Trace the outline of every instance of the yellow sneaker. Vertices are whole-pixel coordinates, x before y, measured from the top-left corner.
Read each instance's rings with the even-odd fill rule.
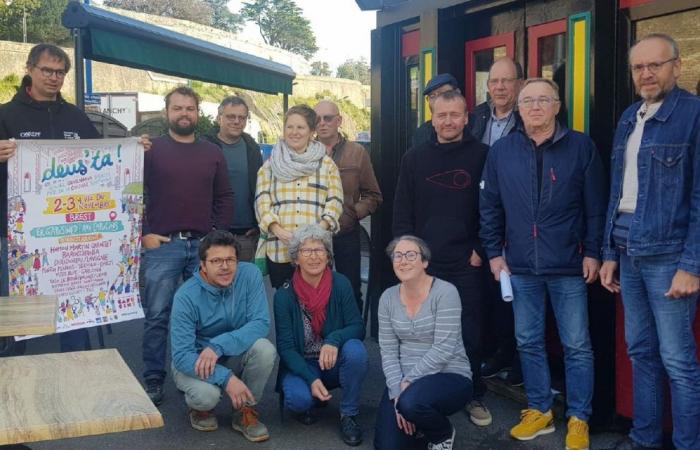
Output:
[[[568,430],[566,438],[566,450],[589,450],[589,428],[587,422],[580,419],[574,416],[571,416],[568,422]]]
[[[510,431],[511,436],[516,439],[523,441],[527,441],[533,439],[538,436],[551,433],[555,431],[553,420],[553,415],[551,410],[543,413],[535,409],[526,409],[521,411],[521,420],[519,424],[513,427]]]

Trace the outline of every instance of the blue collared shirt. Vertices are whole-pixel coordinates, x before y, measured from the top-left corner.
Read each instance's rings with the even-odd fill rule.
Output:
[[[491,146],[500,138],[508,134],[515,125],[515,121],[513,111],[512,111],[506,116],[500,119],[495,116],[495,108],[491,107],[491,116],[486,126],[486,131],[482,138],[482,143]]]

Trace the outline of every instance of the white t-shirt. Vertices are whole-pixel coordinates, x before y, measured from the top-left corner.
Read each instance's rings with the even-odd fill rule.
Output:
[[[633,131],[628,138],[625,154],[622,193],[622,197],[619,204],[618,211],[622,213],[634,213],[636,206],[638,194],[638,154],[646,121],[653,117],[660,107],[663,102],[658,102],[650,104],[642,103],[636,115],[637,119],[635,127]]]

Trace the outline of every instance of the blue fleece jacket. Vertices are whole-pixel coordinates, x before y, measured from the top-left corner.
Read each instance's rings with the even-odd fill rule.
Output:
[[[170,331],[173,364],[177,370],[191,377],[196,377],[195,364],[203,348],[210,347],[219,357],[243,355],[258,339],[268,336],[270,324],[270,317],[268,303],[261,273],[257,267],[251,263],[239,262],[234,280],[231,286],[224,288],[215,287],[207,282],[197,273],[182,285],[175,294],[171,316]],[[224,388],[232,375],[232,371],[221,364],[217,364],[214,373],[205,381]]]

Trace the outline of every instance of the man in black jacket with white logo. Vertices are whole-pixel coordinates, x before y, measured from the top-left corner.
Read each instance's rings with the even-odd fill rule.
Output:
[[[89,139],[100,138],[99,134],[84,112],[64,100],[60,93],[66,75],[70,68],[69,56],[59,47],[49,44],[38,44],[31,49],[26,64],[26,74],[17,93],[9,103],[0,106],[0,177],[2,188],[0,199],[0,217],[7,217],[7,161],[16,151],[15,139]],[[62,352],[85,350],[90,350],[89,334],[86,328],[60,333],[60,347]],[[7,267],[6,229],[7,223],[1,220],[3,241],[2,250],[2,275],[4,282],[0,283],[1,295],[7,295],[8,284]]]

